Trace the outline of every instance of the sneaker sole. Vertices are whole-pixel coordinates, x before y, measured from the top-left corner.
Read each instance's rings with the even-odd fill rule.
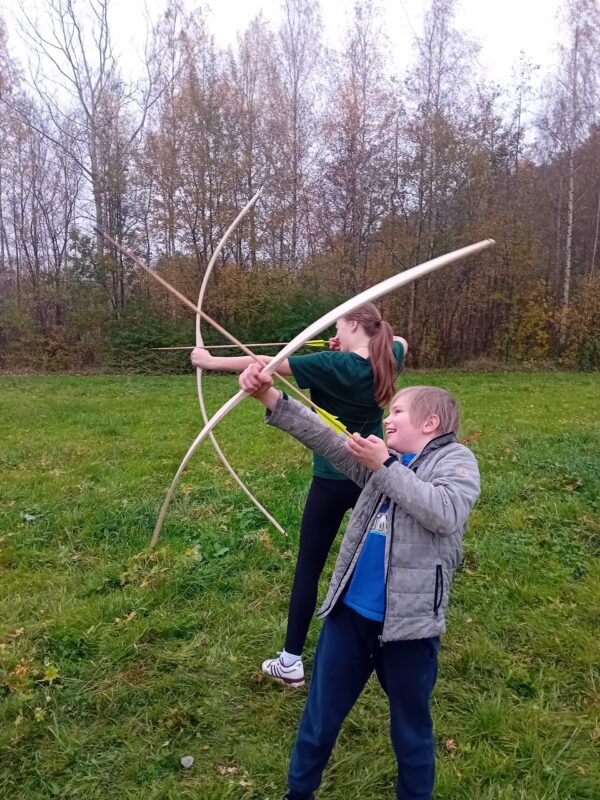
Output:
[[[289,687],[294,688],[299,688],[305,686],[305,679],[285,679],[271,674],[267,672],[263,672],[264,675],[272,680]]]

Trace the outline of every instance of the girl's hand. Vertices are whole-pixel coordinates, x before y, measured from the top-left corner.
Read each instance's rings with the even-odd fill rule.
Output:
[[[338,338],[336,337],[331,337],[328,341],[328,345],[330,350],[339,351],[340,349],[340,343]]]
[[[261,365],[257,363],[253,363],[246,368],[240,375],[239,380],[239,384],[241,389],[257,398],[266,393],[269,389],[273,388],[273,380],[271,376],[264,373]]]
[[[353,433],[352,438],[346,439],[345,444],[346,448],[357,461],[369,469],[375,471],[381,467],[390,455],[386,445],[384,441],[372,434],[366,438],[361,437],[359,433]]]
[[[190,358],[194,367],[201,369],[210,369],[212,357],[207,349],[201,347],[197,347],[192,350]]]

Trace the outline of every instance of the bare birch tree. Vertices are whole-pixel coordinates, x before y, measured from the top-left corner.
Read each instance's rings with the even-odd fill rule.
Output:
[[[555,154],[564,162],[564,179],[566,186],[565,231],[564,236],[561,299],[561,318],[559,340],[561,347],[565,345],[573,271],[573,234],[578,201],[576,182],[578,170],[577,156],[594,123],[600,120],[600,7],[595,0],[567,0],[563,12],[568,39],[559,46],[559,69],[549,82],[549,107],[541,119],[541,128],[551,139]]]

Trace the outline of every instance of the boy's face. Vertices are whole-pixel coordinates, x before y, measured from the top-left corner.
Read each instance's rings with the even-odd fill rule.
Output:
[[[422,425],[415,425],[410,418],[410,393],[398,395],[393,401],[387,418],[383,421],[386,435],[386,442],[388,447],[400,453],[419,453],[428,442],[438,434],[439,428],[439,420],[436,415],[431,415]]]

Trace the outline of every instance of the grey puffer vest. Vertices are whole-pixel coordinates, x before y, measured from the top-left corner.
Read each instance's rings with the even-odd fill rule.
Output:
[[[266,414],[267,423],[287,432],[311,449],[325,457],[363,489],[346,529],[326,598],[317,615],[325,618],[341,597],[353,572],[370,528],[384,498],[390,499],[388,534],[386,542],[386,609],[381,642],[436,636],[445,631],[445,615],[453,573],[462,560],[462,541],[470,513],[480,493],[480,479],[476,459],[469,449],[456,442],[454,434],[448,434],[431,441],[407,468],[399,461],[373,471],[356,462],[344,446],[344,437],[337,434],[313,412],[284,394],[273,411]]]

